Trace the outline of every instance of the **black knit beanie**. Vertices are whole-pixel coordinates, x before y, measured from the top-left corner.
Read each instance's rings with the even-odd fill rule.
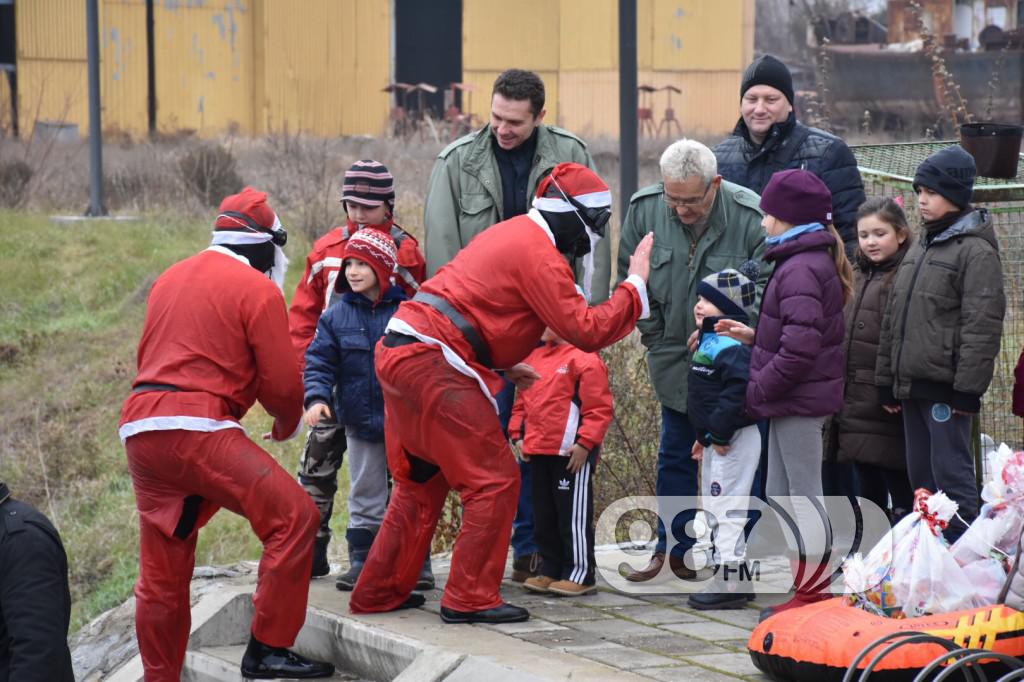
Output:
[[[794,100],[792,77],[789,70],[783,62],[770,55],[764,55],[751,63],[744,72],[741,84],[741,99],[750,87],[758,85],[768,85],[782,92],[791,105]]]
[[[966,208],[970,202],[977,172],[974,158],[959,145],[952,145],[932,154],[919,165],[914,176],[913,185],[915,191],[923,186],[936,192],[961,209]]]

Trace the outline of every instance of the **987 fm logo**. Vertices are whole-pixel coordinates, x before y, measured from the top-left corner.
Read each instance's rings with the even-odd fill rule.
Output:
[[[869,500],[842,496],[826,497],[770,497],[764,500],[755,497],[725,496],[699,498],[682,496],[634,496],[616,500],[600,515],[595,525],[595,542],[602,550],[598,570],[607,583],[622,592],[646,594],[659,593],[686,594],[737,585],[757,594],[783,594],[797,586],[842,593],[840,569],[845,560],[858,553],[865,554],[886,537],[891,528],[887,512]],[[665,559],[659,571],[650,576],[646,574],[652,552],[660,543],[665,549]]]

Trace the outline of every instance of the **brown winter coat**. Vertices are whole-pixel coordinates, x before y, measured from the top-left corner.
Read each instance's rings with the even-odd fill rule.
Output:
[[[910,244],[909,238],[891,259],[876,266],[858,251],[854,283],[855,296],[846,306],[846,317],[844,399],[842,410],[835,418],[835,425],[838,429],[838,461],[853,462],[898,470],[906,470],[901,414],[888,414],[878,402],[875,381],[875,371],[881,326],[887,300],[898,268]]]
[[[980,412],[981,399],[993,377],[995,359],[999,351],[1006,303],[997,241],[991,217],[986,209],[974,209],[937,235],[922,235],[909,249],[898,270],[882,324],[876,372],[880,400],[888,404],[900,400],[915,399],[946,403],[954,409],[972,413]]]

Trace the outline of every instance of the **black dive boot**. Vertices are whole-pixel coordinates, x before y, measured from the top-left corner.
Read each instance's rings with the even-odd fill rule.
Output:
[[[322,535],[318,534],[315,538],[311,574],[312,579],[330,574],[330,566],[328,561],[327,550],[330,539],[330,535]]]
[[[338,576],[336,580],[336,589],[343,591],[352,591],[361,573],[369,553],[375,534],[368,528],[349,528],[346,532],[346,539],[348,543],[348,549],[350,566],[347,572]]]
[[[272,647],[264,644],[251,635],[249,642],[240,666],[242,676],[246,678],[265,679],[302,679],[325,678],[333,675],[335,669],[333,664],[308,659],[285,648]]]

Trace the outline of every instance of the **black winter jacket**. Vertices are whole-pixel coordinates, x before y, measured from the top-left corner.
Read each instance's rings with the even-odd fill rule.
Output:
[[[751,347],[733,339],[717,335],[714,331],[714,325],[721,317],[706,317],[703,322],[698,348],[691,357],[689,380],[687,386],[687,414],[699,441],[706,446],[713,444],[728,445],[737,430],[754,423],[745,412],[745,400],[750,367]]]
[[[10,498],[7,485],[0,485],[0,512],[0,682],[75,682],[67,642],[71,602],[68,581],[68,563],[59,535],[47,518],[27,504]]]
[[[731,136],[712,148],[718,162],[718,170],[724,179],[743,186],[760,194],[774,173],[789,169],[804,169],[819,177],[832,192],[834,224],[851,253],[856,245],[856,211],[865,198],[864,188],[855,157],[843,140],[827,132],[801,124],[791,112],[786,121],[772,126],[763,144],[758,145],[751,140],[745,123],[741,117]]]
[[[337,422],[344,427],[349,435],[371,442],[382,442],[384,438],[384,409],[382,393],[374,367],[374,348],[399,304],[406,296],[400,287],[392,285],[376,305],[362,295],[347,291],[325,311],[319,320],[316,333],[307,351],[304,375],[305,403],[306,408],[317,402],[331,405]]]

